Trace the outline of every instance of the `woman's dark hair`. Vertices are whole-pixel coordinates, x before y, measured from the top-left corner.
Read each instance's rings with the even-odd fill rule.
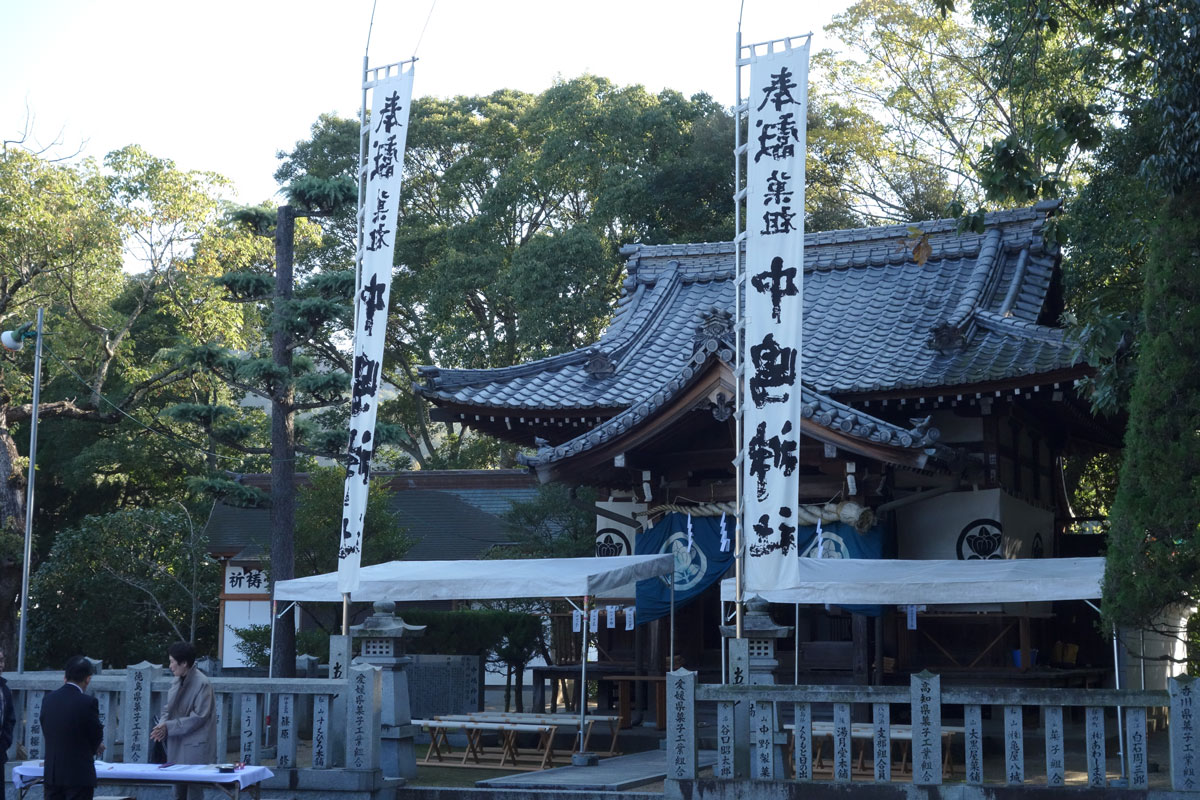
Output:
[[[193,645],[184,641],[178,641],[168,647],[168,656],[180,664],[184,664],[190,668],[194,665],[196,658],[196,652]]]

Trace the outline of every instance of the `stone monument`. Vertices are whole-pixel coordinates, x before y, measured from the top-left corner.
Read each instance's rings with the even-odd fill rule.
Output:
[[[354,643],[362,642],[358,654],[362,662],[382,669],[381,749],[380,764],[385,777],[413,778],[417,774],[413,742],[415,730],[412,724],[406,668],[412,663],[412,658],[404,656],[403,639],[420,636],[426,627],[409,625],[395,614],[395,603],[387,601],[374,602],[374,613],[361,624],[349,628]]]

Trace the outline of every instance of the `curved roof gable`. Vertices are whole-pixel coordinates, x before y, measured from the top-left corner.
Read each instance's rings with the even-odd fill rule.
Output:
[[[924,265],[912,259],[913,237],[908,226],[899,225],[808,234],[805,241],[803,383],[814,392],[835,397],[907,390],[915,393],[1005,381],[1036,382],[1038,376],[1076,368],[1075,344],[1060,331],[1040,324],[1059,252],[1042,239],[1042,227],[1055,203],[989,214],[983,234],[957,233],[955,220],[942,220],[919,224],[930,251]],[[734,245],[730,243],[626,247],[627,273],[610,327],[592,347],[504,369],[454,370],[421,367],[419,392],[436,403],[480,408],[526,410],[624,410],[644,401],[684,371],[717,315],[731,316],[734,300]]]

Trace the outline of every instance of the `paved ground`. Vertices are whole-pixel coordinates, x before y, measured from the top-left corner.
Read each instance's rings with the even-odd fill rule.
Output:
[[[579,767],[569,766],[534,772],[529,772],[480,781],[475,785],[480,787],[540,790],[554,789],[577,790],[619,791],[654,783],[660,784],[666,775],[666,751],[658,749],[600,760],[598,765],[590,767]],[[716,751],[699,751],[699,763],[701,767],[711,767],[716,761]]]

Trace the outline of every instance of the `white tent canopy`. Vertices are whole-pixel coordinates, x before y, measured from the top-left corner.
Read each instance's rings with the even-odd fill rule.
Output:
[[[360,588],[350,598],[357,602],[391,601],[478,600],[585,596],[600,593],[629,583],[672,573],[675,559],[669,554],[606,557],[467,561],[396,561],[360,568]],[[273,589],[275,601],[333,602],[342,600],[336,572],[278,582]]]
[[[833,604],[874,605],[1016,603],[1100,598],[1104,558],[1009,559],[963,561],[951,560],[801,559],[799,563],[800,580],[791,586],[761,591],[747,585],[743,595],[748,598],[757,595],[770,602],[790,604]],[[725,579],[721,585],[722,600],[732,602],[735,598],[734,579]]]

